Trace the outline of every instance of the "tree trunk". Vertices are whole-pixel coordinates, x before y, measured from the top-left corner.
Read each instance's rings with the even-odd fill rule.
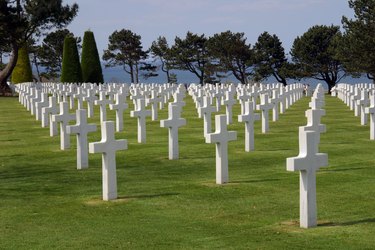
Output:
[[[139,72],[138,63],[136,63],[135,66],[135,80],[138,85],[139,82]]]
[[[7,83],[7,80],[12,73],[14,68],[16,65],[18,57],[18,48],[17,44],[14,43],[12,46],[12,52],[8,63],[4,69],[0,72],[0,93],[2,93],[2,95],[10,95],[12,92],[10,88]]]

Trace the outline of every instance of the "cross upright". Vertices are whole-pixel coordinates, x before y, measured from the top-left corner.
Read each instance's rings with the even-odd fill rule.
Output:
[[[137,117],[138,129],[138,143],[145,143],[146,141],[146,118],[147,116],[151,116],[151,112],[150,110],[146,110],[145,105],[145,99],[141,98],[142,99],[137,99],[137,105],[134,107],[136,108],[135,110],[130,112],[130,116],[133,117]]]
[[[97,91],[94,89],[89,89],[87,90],[87,94],[84,98],[83,96],[83,100],[87,102],[88,118],[92,118],[94,115],[94,104],[97,99],[98,101],[98,99],[95,93]]]
[[[47,107],[49,104],[48,96],[47,93],[42,93],[41,97],[41,101],[36,103],[36,120],[40,121],[42,118],[42,108]]]
[[[369,114],[370,116],[370,140],[375,140],[375,93],[373,92],[371,96],[370,94],[370,106],[365,109],[366,114]]]
[[[261,102],[257,107],[258,110],[261,110],[262,129],[262,133],[267,133],[269,130],[269,110],[273,108],[273,105],[270,103],[269,102],[268,94],[262,94],[261,97]]]
[[[245,109],[244,114],[238,115],[238,121],[240,122],[244,122],[245,124],[245,152],[249,152],[254,150],[254,122],[258,120],[260,120],[260,115],[254,112],[253,105],[254,104],[250,101],[246,101],[245,104]]]
[[[111,110],[115,110],[116,114],[116,131],[119,132],[123,130],[123,112],[128,108],[128,104],[126,102],[126,96],[125,94],[117,93],[115,95],[116,103],[114,104],[109,104],[110,111]]]
[[[360,107],[361,123],[361,125],[366,125],[367,123],[367,116],[365,112],[365,108],[369,105],[368,93],[366,89],[362,89],[361,92],[361,97],[358,101],[357,99],[357,105],[361,106]]]
[[[152,121],[154,121],[158,119],[158,103],[161,102],[161,99],[158,95],[156,90],[152,90],[151,93],[151,97],[147,99],[147,103],[150,104],[151,104],[151,113],[152,113],[151,117]]]
[[[237,97],[240,103],[241,107],[241,114],[244,114],[245,112],[245,102],[249,100],[251,96],[247,94],[246,90],[247,89],[243,88],[241,90],[240,88],[240,93]]]
[[[99,96],[99,100],[95,100],[95,105],[100,105],[100,120],[101,122],[106,121],[106,108],[107,104],[113,103],[108,99],[106,99],[106,95],[105,91],[100,91]]]
[[[315,227],[317,224],[316,190],[316,172],[320,167],[324,167],[328,165],[328,158],[327,154],[317,152],[317,138],[316,134],[320,132],[314,131],[306,131],[303,127],[299,127],[299,155],[296,157],[287,158],[287,171],[300,171],[300,227],[305,228]]]
[[[209,101],[209,97],[208,96],[204,96],[203,99],[203,104],[202,106],[198,108],[201,118],[203,115],[204,123],[204,136],[205,138],[208,133],[211,133],[211,115],[212,113],[217,111],[217,107],[211,106]]]
[[[227,131],[227,120],[226,115],[215,115],[215,126],[216,130],[215,133],[211,133],[207,134],[206,139],[206,143],[216,143],[216,184],[222,184],[227,183],[229,179],[228,176],[228,142],[233,141],[237,139],[237,133],[234,131]]]
[[[168,119],[160,121],[160,127],[167,127],[169,132],[169,158],[170,160],[179,159],[179,151],[178,132],[178,128],[182,126],[186,125],[186,120],[180,117],[180,107],[171,103],[169,103],[168,110]]]
[[[323,124],[321,124],[321,117],[325,115],[325,110],[321,109],[308,109],[310,110],[306,110],[305,115],[307,118],[307,125],[302,128],[306,131],[313,131],[317,132],[316,135],[316,146],[318,147],[320,142],[320,134],[326,132],[326,126]],[[318,152],[318,148],[315,150]]]
[[[280,100],[279,93],[278,89],[273,89],[272,92],[273,93],[272,95],[271,102],[273,106],[272,109],[272,117],[273,121],[277,121],[279,118],[279,106]]]
[[[101,132],[102,138],[100,142],[89,143],[89,153],[102,153],[102,190],[103,200],[107,201],[117,199],[117,188],[116,165],[116,151],[123,150],[127,150],[127,140],[124,139],[120,140],[115,140],[114,132],[114,121],[106,121],[101,123]]]
[[[66,102],[60,102],[60,113],[58,114],[52,115],[52,121],[60,123],[60,146],[61,150],[65,150],[70,148],[70,137],[66,130],[66,128],[68,125],[70,121],[74,121],[75,119],[75,115],[73,114],[69,114],[69,110],[68,103]]]
[[[72,95],[74,96],[73,97],[77,99],[77,103],[78,103],[77,109],[83,109],[83,101],[84,97],[86,97],[85,93],[84,92],[82,87],[77,87],[77,93]]]
[[[76,134],[77,142],[77,169],[83,169],[88,168],[88,143],[87,134],[91,132],[95,132],[97,129],[96,124],[88,124],[87,121],[87,111],[84,109],[80,109],[76,110],[76,121],[77,121],[75,125],[68,125],[67,128],[67,133],[70,134]]]
[[[226,108],[226,112],[227,124],[228,125],[232,123],[232,108],[233,106],[236,102],[233,96],[232,92],[230,92],[229,90],[225,92],[225,100],[223,102]]]
[[[52,137],[57,135],[58,133],[57,123],[53,121],[52,120],[52,115],[58,114],[59,110],[59,108],[57,105],[56,101],[56,97],[52,96],[50,97],[49,98],[49,106],[47,107],[42,108],[42,127],[48,127],[49,124],[50,128],[50,136]]]

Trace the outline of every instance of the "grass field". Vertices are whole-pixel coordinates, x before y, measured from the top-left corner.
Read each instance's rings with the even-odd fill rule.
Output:
[[[49,128],[43,128],[15,98],[0,98],[0,249],[112,249],[281,249],[375,249],[375,141],[369,141],[369,126],[361,126],[360,121],[347,106],[338,99],[326,96],[326,116],[321,120],[327,127],[327,133],[321,135],[320,152],[328,153],[330,167],[321,169],[317,175],[318,227],[309,230],[299,228],[299,174],[286,171],[286,158],[298,155],[298,126],[307,124],[304,112],[308,107],[309,98],[304,98],[297,102],[276,122],[270,122],[270,133],[261,135],[260,121],[255,124],[255,152],[244,152],[244,124],[237,123],[237,116],[228,129],[238,131],[238,140],[229,144],[229,183],[225,185],[215,185],[215,145],[205,143],[203,136],[203,120],[198,118],[192,99],[188,96],[182,116],[187,119],[187,125],[179,130],[180,148],[180,160],[168,161],[168,130],[160,127],[159,121],[147,120],[147,144],[137,144],[136,119],[129,116],[130,109],[124,113],[124,132],[115,134],[117,139],[128,139],[128,150],[117,153],[117,175],[119,199],[112,202],[101,201],[101,154],[89,155],[90,167],[86,170],[76,171],[75,137],[71,137],[71,150],[61,151],[58,137],[49,138]],[[100,140],[100,130],[88,136],[90,142]],[[160,120],[168,116],[166,108],[158,114]],[[233,114],[238,115],[240,108],[237,104]],[[89,121],[98,123],[98,109],[95,118]],[[108,110],[110,119],[114,119],[114,113]]]

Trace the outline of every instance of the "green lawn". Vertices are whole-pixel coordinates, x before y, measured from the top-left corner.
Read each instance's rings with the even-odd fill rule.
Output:
[[[187,104],[182,115],[187,121],[187,126],[180,128],[180,160],[168,161],[168,130],[160,127],[160,121],[147,120],[147,144],[137,144],[136,119],[129,116],[129,109],[124,113],[124,132],[115,134],[117,139],[128,139],[128,150],[117,153],[117,175],[119,200],[111,202],[101,201],[101,154],[90,155],[90,167],[86,170],[76,171],[75,137],[71,137],[71,150],[61,151],[58,137],[49,138],[49,128],[43,128],[15,98],[0,98],[0,249],[67,249],[108,249],[112,248],[129,249],[307,249],[375,249],[375,141],[369,141],[369,126],[361,126],[360,121],[346,105],[338,99],[326,96],[326,116],[321,120],[327,127],[327,133],[321,135],[320,152],[328,153],[329,167],[321,169],[317,175],[318,227],[309,230],[299,228],[299,173],[286,172],[286,158],[298,155],[298,126],[307,124],[304,112],[308,106],[309,98],[304,98],[296,103],[276,122],[270,122],[270,133],[261,135],[260,121],[255,124],[255,152],[244,152],[244,124],[239,124],[235,115],[234,122],[228,129],[238,131],[238,140],[229,144],[229,185],[215,185],[215,145],[205,143],[203,136],[203,120],[198,118],[194,104],[189,96],[185,100]],[[88,136],[90,142],[101,140],[99,131]],[[168,116],[166,108],[158,114],[160,120]],[[89,122],[98,122],[98,109],[95,118]],[[108,111],[109,117],[114,118],[114,112]],[[239,114],[239,104],[233,114]]]

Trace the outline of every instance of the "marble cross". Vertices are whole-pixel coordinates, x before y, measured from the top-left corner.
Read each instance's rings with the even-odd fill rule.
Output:
[[[262,133],[267,133],[269,130],[269,110],[273,108],[273,104],[269,103],[268,95],[267,94],[263,94],[262,96],[261,94],[261,102],[257,107],[258,110],[261,110],[262,129]]]
[[[91,132],[95,132],[97,129],[96,124],[88,124],[87,121],[87,111],[84,109],[80,109],[76,110],[76,119],[77,123],[74,125],[68,125],[67,128],[67,133],[70,134],[76,134],[77,140],[77,169],[83,169],[88,168],[88,143],[87,134]]]
[[[151,116],[151,112],[150,110],[146,110],[145,105],[145,99],[141,98],[142,99],[137,99],[137,101],[136,110],[130,112],[130,116],[133,117],[137,117],[138,129],[138,143],[145,143],[146,141],[146,118],[147,116]]]
[[[75,119],[75,115],[73,114],[69,114],[69,107],[67,102],[60,102],[60,113],[55,115],[52,115],[52,121],[60,123],[60,146],[61,150],[65,150],[70,148],[70,135],[67,133],[66,128],[68,125],[70,121],[74,121]]]
[[[316,189],[316,172],[320,167],[324,167],[328,165],[328,158],[327,154],[317,152],[317,135],[318,131],[305,131],[305,127],[299,127],[299,155],[296,157],[287,158],[287,171],[300,171],[300,227],[305,228],[315,227],[317,224]]]
[[[375,140],[375,94],[374,91],[372,95],[370,95],[370,106],[365,109],[366,114],[369,114],[370,116],[370,140]]]
[[[169,158],[170,160],[179,159],[179,151],[178,132],[178,128],[182,126],[186,125],[186,120],[180,117],[180,108],[178,105],[174,105],[171,103],[169,103],[168,110],[168,119],[160,121],[160,127],[167,127],[169,132]]]
[[[226,115],[215,115],[215,126],[216,130],[215,133],[211,133],[207,134],[206,139],[206,143],[216,143],[216,184],[222,184],[227,183],[229,179],[228,174],[228,142],[233,141],[237,139],[237,133],[234,131],[227,131],[227,119]]]
[[[203,99],[203,105],[200,107],[198,108],[201,118],[203,115],[204,122],[203,120],[204,130],[204,137],[209,133],[211,133],[211,115],[212,113],[217,111],[217,106],[211,106],[209,101],[209,97],[208,96],[204,96]]]
[[[48,127],[49,124],[50,128],[50,136],[52,137],[57,135],[58,134],[58,130],[57,123],[53,121],[52,120],[52,115],[58,114],[59,112],[59,108],[57,105],[56,101],[56,97],[52,96],[50,97],[49,98],[49,106],[47,107],[42,108],[42,127]]]
[[[116,99],[116,103],[114,104],[109,104],[110,111],[111,110],[115,110],[116,112],[116,131],[119,132],[123,130],[123,112],[128,108],[128,104],[126,102],[126,95],[124,94],[117,93],[116,95],[115,93]]]
[[[99,94],[99,100],[95,100],[95,105],[100,105],[100,120],[101,122],[106,121],[106,108],[107,104],[113,103],[108,99],[106,99],[106,95],[105,91],[101,91]]]
[[[98,100],[97,96],[95,94],[96,91],[93,89],[89,89],[91,90],[87,90],[87,94],[86,97],[83,97],[83,100],[87,102],[88,118],[92,118],[94,115],[94,104],[96,100]]]
[[[112,121],[101,122],[101,130],[102,138],[100,142],[89,143],[89,153],[102,153],[102,190],[103,200],[107,201],[117,199],[117,188],[116,165],[116,151],[123,150],[127,150],[127,140],[115,140],[114,122]]]
[[[258,120],[260,120],[260,115],[254,112],[253,105],[254,104],[250,101],[246,101],[244,105],[244,114],[238,115],[238,121],[240,122],[244,122],[245,124],[245,152],[249,152],[254,150],[254,122]]]
[[[361,97],[358,101],[357,99],[357,103],[360,107],[361,125],[366,125],[367,123],[367,116],[365,112],[365,109],[368,105],[369,104],[368,93],[366,89],[362,89],[361,92]]]
[[[231,92],[227,91],[225,94],[225,100],[223,102],[226,108],[226,112],[227,124],[228,125],[232,123],[232,108],[233,106],[236,102]]]

